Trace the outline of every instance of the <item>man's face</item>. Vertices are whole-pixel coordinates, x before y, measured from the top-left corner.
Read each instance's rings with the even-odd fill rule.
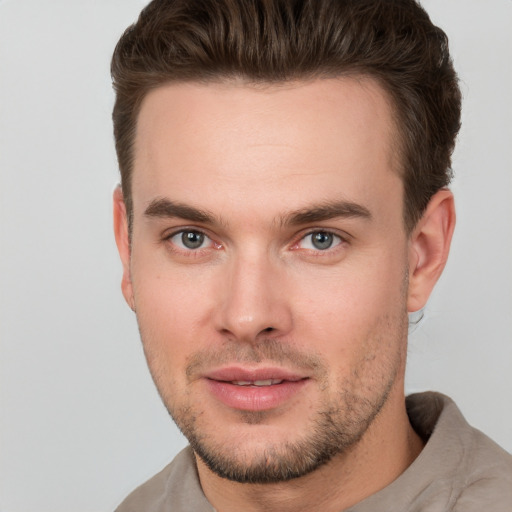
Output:
[[[165,405],[202,460],[219,475],[240,481],[277,481],[305,474],[359,441],[393,400],[401,400],[407,327],[408,240],[403,226],[403,185],[396,171],[391,110],[384,93],[373,81],[344,78],[262,88],[240,84],[174,84],[154,90],[144,100],[139,117],[135,142],[132,251],[125,283],[125,296],[135,307],[148,364]]]

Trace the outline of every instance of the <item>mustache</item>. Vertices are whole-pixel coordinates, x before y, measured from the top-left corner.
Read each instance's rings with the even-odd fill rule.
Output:
[[[326,365],[320,357],[315,354],[302,352],[289,344],[271,339],[264,339],[252,344],[241,341],[226,341],[222,347],[205,349],[190,356],[186,366],[186,375],[191,380],[208,370],[220,366],[236,364],[259,364],[264,362],[280,365],[293,370],[299,370],[319,376],[327,373]]]

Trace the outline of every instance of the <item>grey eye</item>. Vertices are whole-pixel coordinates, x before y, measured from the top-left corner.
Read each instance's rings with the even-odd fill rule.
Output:
[[[212,249],[221,249],[222,245],[213,241],[208,235],[200,230],[192,229],[182,229],[184,230],[177,231],[166,239],[171,248],[176,250],[181,254],[191,254],[197,251]]]
[[[181,241],[184,247],[191,249],[196,249],[200,248],[203,244],[206,236],[202,233],[195,231],[185,231],[181,233]]]
[[[301,240],[298,245],[299,249],[303,249],[317,251],[325,251],[333,248],[341,244],[343,241],[341,237],[335,234],[328,231],[313,231],[308,234],[304,236]]]
[[[310,235],[311,237],[311,243],[313,247],[319,250],[324,250],[328,249],[333,245],[334,239],[334,234],[327,232],[315,232]]]

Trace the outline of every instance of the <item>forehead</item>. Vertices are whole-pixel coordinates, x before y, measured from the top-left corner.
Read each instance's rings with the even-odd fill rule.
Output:
[[[140,208],[156,197],[168,195],[185,202],[197,202],[199,195],[207,194],[202,202],[213,202],[216,190],[230,205],[263,206],[264,202],[285,201],[292,208],[300,208],[309,194],[314,194],[317,201],[337,199],[364,200],[374,191],[385,195],[389,187],[402,186],[395,170],[394,132],[391,107],[386,92],[372,79],[341,78],[262,86],[231,82],[206,84],[178,83],[163,86],[149,93],[141,105],[135,140],[133,185],[134,207],[139,203]]]

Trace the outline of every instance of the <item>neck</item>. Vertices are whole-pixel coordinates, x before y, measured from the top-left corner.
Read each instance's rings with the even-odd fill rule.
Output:
[[[241,510],[248,512],[303,512],[316,511],[331,512],[343,510],[384,488],[396,479],[411,464],[421,451],[423,444],[421,440],[411,427],[406,412],[404,395],[402,390],[397,396],[390,396],[386,404],[359,442],[310,474],[290,481],[272,484],[242,484],[224,479],[211,472],[198,457],[196,457],[201,485],[206,496],[217,512],[233,512]]]

